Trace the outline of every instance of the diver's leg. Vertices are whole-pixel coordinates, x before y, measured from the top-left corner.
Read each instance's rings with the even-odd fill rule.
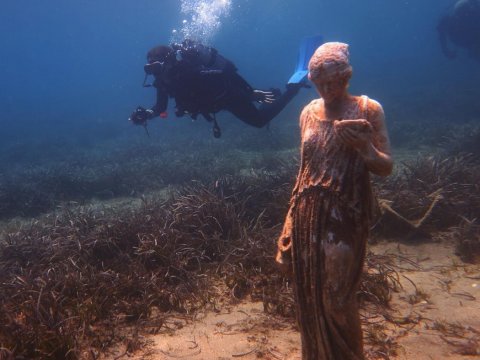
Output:
[[[276,100],[270,104],[263,104],[259,109],[254,105],[249,98],[241,97],[233,99],[227,104],[226,109],[242,121],[252,126],[260,128],[264,126],[271,121],[274,117],[278,115],[293,98],[298,92],[301,86],[297,84],[291,84],[291,86],[287,86],[287,90]]]
[[[300,84],[288,84],[285,92],[281,94],[279,98],[272,103],[268,104],[262,104],[259,110],[261,114],[261,117],[264,122],[262,126],[266,124],[279,114],[292,99],[298,94],[299,90],[304,85]]]
[[[260,116],[260,112],[258,108],[248,99],[236,99],[231,101],[226,108],[226,110],[232,113],[236,117],[248,125],[260,128],[267,124],[263,122]]]

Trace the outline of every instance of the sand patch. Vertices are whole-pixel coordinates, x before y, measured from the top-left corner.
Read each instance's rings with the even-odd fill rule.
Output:
[[[445,241],[417,244],[379,243],[369,249],[378,254],[396,254],[400,259],[396,266],[403,289],[393,295],[391,316],[396,320],[396,324],[389,323],[386,335],[398,344],[396,357],[391,355],[390,359],[409,359],[424,360],[439,359],[460,360],[478,358],[480,335],[480,266],[464,264],[454,254],[454,245]],[[122,358],[160,360],[177,359],[210,360],[240,359],[244,360],[267,359],[300,360],[301,356],[300,336],[293,321],[269,315],[264,312],[262,303],[245,301],[237,304],[225,305],[221,310],[198,314],[192,322],[178,320],[175,329],[142,338],[144,348],[135,354],[127,354],[121,348],[107,359]],[[381,359],[369,355],[369,359]],[[370,350],[367,345],[366,352]]]

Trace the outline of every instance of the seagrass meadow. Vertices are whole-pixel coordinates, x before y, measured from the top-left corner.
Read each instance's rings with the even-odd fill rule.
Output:
[[[290,281],[279,272],[273,260],[278,233],[286,212],[298,161],[296,150],[288,143],[272,139],[265,150],[265,138],[238,135],[233,143],[216,143],[222,150],[213,152],[210,139],[178,141],[174,147],[156,143],[124,145],[113,142],[100,151],[72,153],[62,162],[38,161],[42,154],[36,150],[34,159],[24,159],[21,166],[9,161],[13,148],[3,152],[3,169],[0,184],[0,214],[2,221],[0,257],[0,359],[97,359],[121,342],[129,355],[142,347],[141,335],[168,329],[174,316],[191,320],[198,311],[218,308],[227,303],[247,299],[264,302],[264,312],[294,321],[295,310]],[[480,262],[480,196],[479,127],[466,126],[462,134],[448,138],[449,129],[428,138],[429,147],[406,154],[402,145],[402,134],[392,131],[392,141],[398,153],[395,173],[389,178],[373,178],[378,201],[378,217],[372,231],[371,242],[386,241],[402,243],[435,241],[440,235],[454,244],[460,262],[476,263]],[[370,358],[393,359],[399,347],[396,341],[386,335],[387,326],[419,323],[419,318],[395,318],[390,309],[391,296],[401,287],[396,263],[401,262],[416,266],[415,260],[397,255],[378,255],[368,252],[366,269],[358,296],[362,304],[362,320]],[[446,333],[461,336],[461,328],[438,322],[431,325]],[[412,303],[429,296],[418,288]],[[477,348],[471,344],[463,349],[467,355]]]

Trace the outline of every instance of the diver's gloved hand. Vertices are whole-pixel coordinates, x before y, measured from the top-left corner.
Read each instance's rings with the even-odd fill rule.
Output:
[[[136,110],[133,112],[129,118],[129,121],[131,121],[136,125],[140,125],[145,126],[148,120],[154,117],[154,111],[150,109],[146,109],[140,106],[138,106]]]
[[[254,90],[252,96],[252,100],[262,104],[269,104],[273,103],[276,99],[278,95],[276,91],[272,89],[269,91]]]

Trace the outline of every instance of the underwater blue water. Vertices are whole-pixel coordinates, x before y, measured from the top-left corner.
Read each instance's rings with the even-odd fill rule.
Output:
[[[11,143],[24,144],[27,152],[29,142],[49,142],[53,138],[61,138],[67,141],[87,141],[92,144],[120,136],[138,136],[142,131],[128,123],[127,118],[137,105],[150,106],[154,103],[154,90],[142,88],[145,54],[152,46],[171,42],[174,29],[180,35],[184,20],[191,21],[191,14],[182,13],[182,0],[4,0],[0,6],[0,140],[3,147]],[[219,12],[218,22],[206,30],[208,42],[236,64],[241,74],[256,88],[283,87],[294,69],[298,45],[304,36],[321,33],[327,41],[349,42],[354,74],[351,85],[351,93],[364,93],[384,104],[388,122],[423,121],[433,127],[438,122],[460,122],[478,118],[480,103],[473,101],[479,94],[480,65],[463,53],[454,60],[447,60],[441,52],[435,28],[438,20],[453,4],[452,0],[393,1],[377,0],[232,0],[227,12]],[[296,126],[297,116],[303,105],[316,95],[313,90],[304,90],[274,122],[274,126]],[[190,128],[188,119],[176,119],[171,112],[168,122],[156,121],[150,126],[163,134],[174,131],[177,125],[184,131],[198,131],[199,126]],[[228,128],[227,122],[235,122],[239,130],[247,127],[227,114],[221,114],[218,119]],[[217,10],[222,0],[204,0],[196,3],[217,3]]]

